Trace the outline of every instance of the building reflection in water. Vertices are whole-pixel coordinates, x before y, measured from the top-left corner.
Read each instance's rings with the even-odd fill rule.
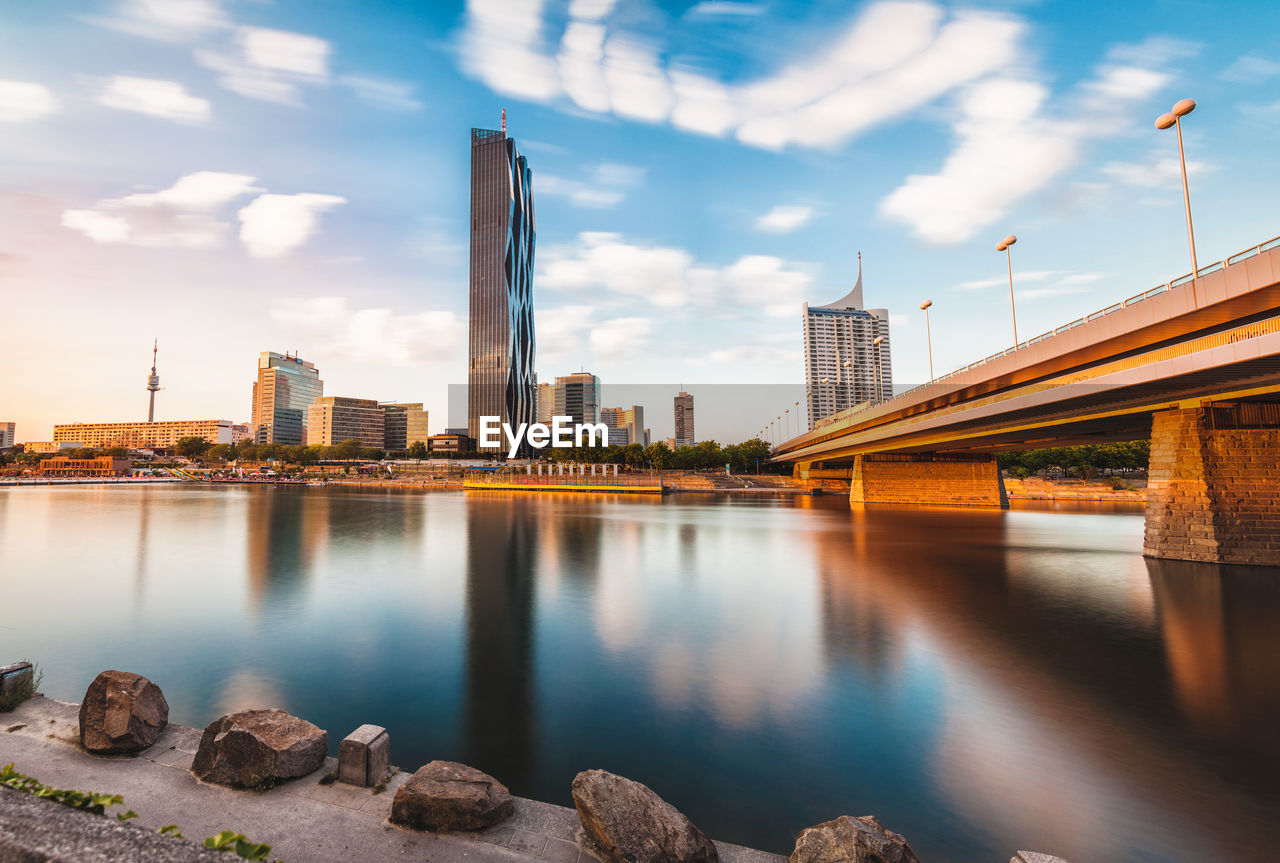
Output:
[[[908,655],[926,658],[944,683],[943,726],[930,762],[933,780],[955,808],[996,836],[1018,836],[1022,847],[1040,847],[1074,860],[1261,859],[1257,830],[1240,835],[1214,826],[1242,818],[1280,842],[1280,825],[1267,825],[1266,797],[1280,763],[1273,721],[1280,703],[1280,585],[1273,574],[1158,561],[1088,549],[1098,539],[1082,536],[1078,549],[1058,535],[1059,547],[1037,546],[1024,514],[853,510],[848,532],[825,532],[817,539],[826,656],[881,676],[900,673]],[[902,814],[904,833],[915,813]]]
[[[468,763],[498,777],[515,788],[529,785],[534,761],[535,706],[533,673],[534,576],[537,553],[538,518],[530,502],[508,494],[469,498],[466,514],[466,629],[464,746]]]
[[[270,487],[250,489],[246,501],[247,527],[246,541],[248,586],[247,597],[251,607],[260,608],[291,599],[300,591],[318,559],[324,555],[330,536],[330,510],[333,498],[326,494],[308,494],[306,490]]]

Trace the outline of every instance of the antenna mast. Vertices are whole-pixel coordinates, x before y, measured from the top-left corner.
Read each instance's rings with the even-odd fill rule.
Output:
[[[501,130],[505,136],[506,130],[506,110],[504,106],[501,110]]]
[[[156,358],[158,351],[158,337],[153,344],[153,363],[147,383],[147,389],[150,394],[149,400],[148,423],[154,422],[155,393],[161,389],[157,372]]]

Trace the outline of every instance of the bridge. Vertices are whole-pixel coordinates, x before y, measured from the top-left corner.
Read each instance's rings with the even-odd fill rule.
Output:
[[[1069,323],[882,402],[859,405],[825,418],[813,429],[773,448],[772,461],[791,464],[799,476],[821,467],[849,469],[851,502],[1008,506],[994,454],[999,451],[1151,437],[1145,552],[1149,557],[1280,566],[1280,236]]]

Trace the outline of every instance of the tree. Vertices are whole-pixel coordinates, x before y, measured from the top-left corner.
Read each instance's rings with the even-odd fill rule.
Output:
[[[229,461],[236,457],[236,446],[229,444],[218,444],[211,447],[208,454],[211,458],[223,461]]]
[[[358,440],[354,439],[347,439],[332,447],[331,454],[332,458],[340,460],[352,460],[360,458],[362,453],[362,448]]]
[[[179,438],[174,448],[175,452],[179,455],[188,458],[197,458],[203,455],[209,451],[211,447],[211,443],[201,436],[185,436]]]
[[[409,458],[420,460],[427,458],[429,454],[426,444],[422,441],[414,441],[408,448],[407,454]]]

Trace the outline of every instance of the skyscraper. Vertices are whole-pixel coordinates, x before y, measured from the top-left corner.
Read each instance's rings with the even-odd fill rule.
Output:
[[[405,450],[415,442],[421,442],[425,444],[430,436],[428,425],[429,413],[423,409],[422,403],[381,403],[380,406],[384,413],[384,449],[393,452]]]
[[[864,309],[860,253],[858,276],[853,288],[846,296],[828,305],[812,307],[804,303],[804,339],[809,428],[825,417],[860,403],[881,401],[892,395],[892,384],[888,309]],[[874,341],[883,338],[878,347]]]
[[[471,131],[471,209],[468,409],[468,435],[478,440],[481,416],[494,416],[515,426],[535,422],[537,409],[534,371],[535,351],[532,282],[536,230],[530,168],[506,134],[504,120],[502,131],[475,129]]]
[[[536,392],[537,405],[536,416],[537,422],[550,425],[556,412],[556,385],[552,383],[539,383]]]
[[[323,383],[314,364],[287,353],[283,355],[273,352],[261,352],[258,365],[258,375],[253,388],[251,431],[255,443],[279,443],[289,445],[306,444],[307,412],[313,401],[323,395]]]
[[[610,429],[609,442],[623,445],[633,443],[648,445],[647,431],[644,427],[644,406],[634,405],[630,408],[603,408],[600,412],[600,421]],[[615,436],[615,431],[621,433]]]
[[[555,378],[555,409],[554,416],[570,416],[572,424],[595,424],[600,422],[600,378],[590,373],[581,372]]]
[[[675,448],[693,446],[695,442],[694,409],[694,399],[691,394],[681,391],[674,399],[674,440]]]
[[[330,396],[323,396],[315,399],[308,409],[308,422],[306,432],[306,445],[334,446],[348,440],[357,440],[362,446],[376,449],[385,447],[385,413],[375,400]]]

